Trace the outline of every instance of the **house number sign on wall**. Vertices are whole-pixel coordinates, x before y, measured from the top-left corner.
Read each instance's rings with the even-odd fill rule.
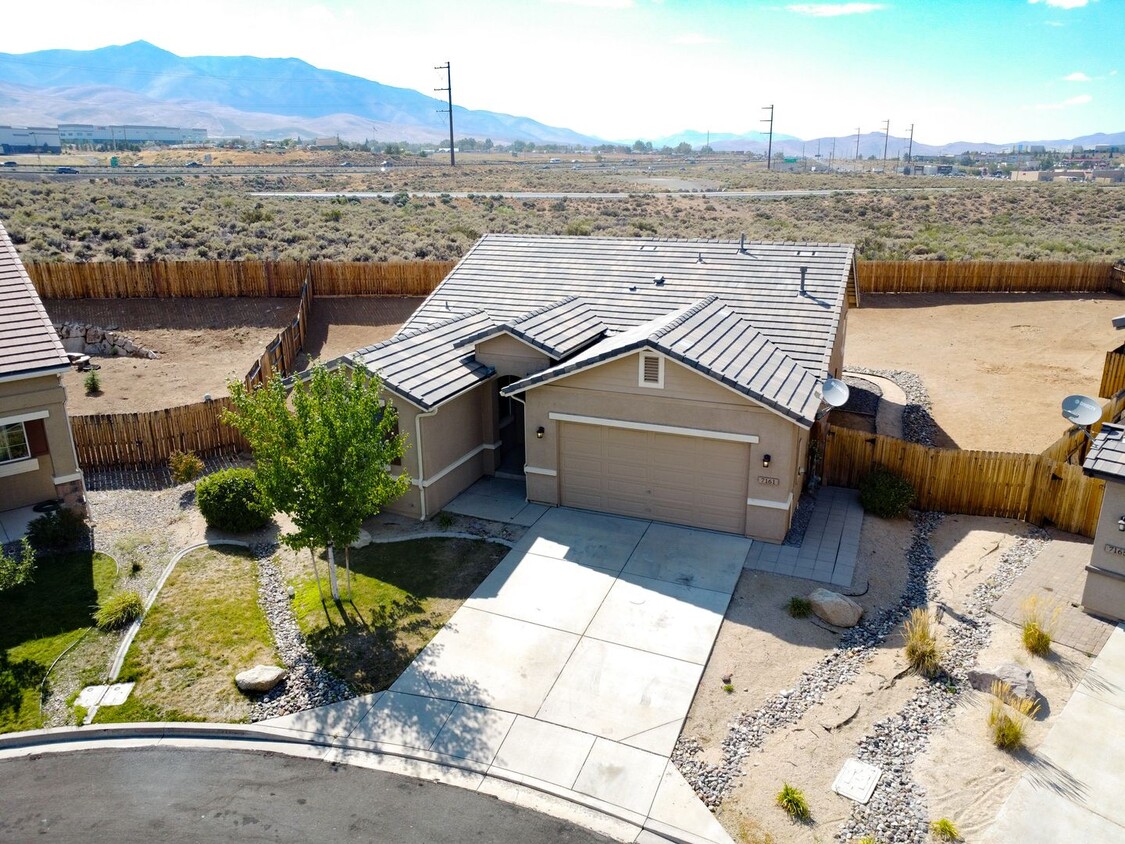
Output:
[[[1125,549],[1108,543],[1106,543],[1104,547],[1105,552],[1112,554],[1125,556]]]
[[[758,481],[760,485],[769,486],[777,486],[781,483],[778,477],[758,476]],[[1125,554],[1125,551],[1121,552]]]

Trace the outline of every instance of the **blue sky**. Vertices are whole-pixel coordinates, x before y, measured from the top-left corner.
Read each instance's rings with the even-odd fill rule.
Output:
[[[100,4],[82,0],[52,0],[48,15],[41,4],[7,3],[0,33],[0,53],[55,48],[85,49],[143,39],[182,55],[296,56],[313,64],[429,93],[443,81],[432,66],[452,61],[455,103],[516,114],[608,138],[654,138],[686,129],[741,132],[763,128],[761,105],[776,104],[775,131],[808,138],[879,130],[889,118],[892,135],[904,135],[913,122],[916,139],[935,145],[960,140],[1003,142],[1125,131],[1125,8],[1122,0],[904,0],[881,2],[759,2],[755,0],[402,0],[199,0],[187,5],[120,0]]]

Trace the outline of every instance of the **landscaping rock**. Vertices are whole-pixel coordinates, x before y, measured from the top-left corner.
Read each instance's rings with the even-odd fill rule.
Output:
[[[854,627],[859,621],[863,611],[860,605],[846,596],[823,588],[818,588],[808,595],[811,608],[816,615],[823,620],[838,627]]]
[[[370,533],[366,530],[361,528],[357,540],[350,545],[350,548],[355,549],[359,549],[367,546],[371,544],[372,540]]]
[[[990,670],[973,669],[968,672],[967,677],[970,684],[974,689],[987,692],[991,692],[993,684],[998,681],[1006,684],[1013,695],[1033,701],[1037,698],[1037,691],[1032,671],[1028,668],[1009,662]]]
[[[264,693],[270,691],[288,676],[288,670],[279,667],[260,664],[238,674],[235,679],[237,687],[244,692]]]

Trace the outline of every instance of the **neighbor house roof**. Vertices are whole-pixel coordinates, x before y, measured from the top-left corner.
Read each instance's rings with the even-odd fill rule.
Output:
[[[686,307],[607,338],[562,364],[532,375],[505,388],[502,392],[507,396],[646,348],[655,350],[800,423],[811,425],[820,402],[819,378],[713,296]]]
[[[69,365],[65,351],[48,315],[19,257],[16,249],[4,228],[0,224],[0,378],[50,373],[65,370]]]
[[[408,331],[448,319],[449,314],[481,309],[497,324],[508,323],[561,297],[577,297],[612,331],[624,331],[714,295],[797,362],[817,374],[825,373],[840,325],[849,277],[854,265],[854,246],[838,244],[606,238],[485,234],[404,325]]]
[[[560,360],[593,342],[606,333],[606,326],[580,299],[571,296],[459,340],[457,345],[469,345],[478,343],[504,333],[510,334],[555,360]]]
[[[1083,468],[1086,473],[1094,476],[1118,481],[1125,480],[1125,426],[1115,424],[1105,423],[1092,444],[1083,463]]]
[[[361,349],[351,355],[350,359],[380,376],[387,387],[423,410],[428,410],[493,376],[493,369],[474,360],[473,349],[456,346],[456,340],[490,326],[491,322],[485,314],[478,310],[416,329],[403,330],[390,340]]]

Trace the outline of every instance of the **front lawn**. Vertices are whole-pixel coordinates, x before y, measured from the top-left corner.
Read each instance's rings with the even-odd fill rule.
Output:
[[[294,612],[310,648],[320,663],[360,692],[386,690],[506,554],[505,546],[478,540],[432,538],[373,545],[351,552],[353,599],[322,602],[311,569],[295,581]],[[347,596],[342,556],[338,554],[341,595]],[[321,579],[326,577],[324,564],[320,565]],[[300,556],[308,568],[308,554]]]
[[[34,582],[0,593],[0,653],[7,652],[10,671],[0,670],[0,733],[43,727],[38,700],[41,679],[55,659],[81,638],[84,632],[94,624],[93,615],[99,602],[111,594],[117,574],[113,559],[101,553],[84,551],[41,558],[34,572]]]
[[[119,682],[136,681],[133,691],[125,705],[98,709],[95,723],[165,720],[244,722],[250,718],[250,700],[235,687],[234,674],[259,663],[279,664],[268,623],[258,603],[257,567],[251,554],[241,548],[202,548],[183,557],[172,572],[146,617],[126,657]]]

